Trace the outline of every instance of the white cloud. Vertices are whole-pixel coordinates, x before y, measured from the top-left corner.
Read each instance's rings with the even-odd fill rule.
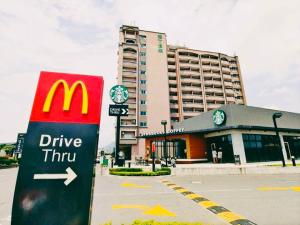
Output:
[[[191,0],[187,1],[173,0],[164,1],[156,0],[147,1],[129,0],[124,1],[102,0],[43,1],[33,0],[23,1],[12,0],[0,2],[0,103],[1,107],[0,116],[0,142],[14,142],[18,132],[25,132],[27,125],[39,72],[43,70],[103,75],[105,80],[104,102],[100,135],[100,144],[105,145],[114,140],[114,119],[107,116],[109,100],[108,90],[115,82],[117,71],[118,28],[123,24],[133,23],[142,29],[166,32],[170,44],[184,44],[189,47],[226,53],[231,55],[235,53],[239,56],[249,105],[262,106],[271,106],[283,110],[300,112],[299,100],[300,96],[300,47],[299,43],[300,31],[300,17],[297,11],[300,7],[299,1],[255,0],[250,1],[240,0]]]

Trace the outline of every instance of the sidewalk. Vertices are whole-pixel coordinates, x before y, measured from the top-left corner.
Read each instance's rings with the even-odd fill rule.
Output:
[[[176,168],[172,168],[172,175],[178,176],[191,175],[212,175],[223,174],[231,175],[254,174],[300,174],[300,166],[295,167],[291,166],[283,167],[281,166],[282,162],[280,161],[276,161],[272,162],[251,163],[239,165],[232,163],[215,164],[211,163],[186,164],[177,164]],[[151,170],[153,165],[149,164],[148,166],[136,165],[135,163],[131,163],[131,168],[142,168],[145,170]],[[97,174],[108,175],[108,168],[103,168],[102,171],[98,165],[97,170]],[[296,164],[300,165],[300,160],[296,160]],[[292,163],[288,160],[285,164],[289,165]],[[156,164],[156,168],[160,168],[160,164]],[[128,167],[128,163],[126,163],[124,167]]]

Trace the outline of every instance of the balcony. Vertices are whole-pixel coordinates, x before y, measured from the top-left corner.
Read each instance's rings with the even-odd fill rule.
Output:
[[[174,109],[178,109],[178,104],[172,103],[170,103],[170,108]]]
[[[183,116],[186,117],[194,117],[199,115],[200,114],[202,113],[200,112],[183,112]]]
[[[178,96],[170,96],[169,99],[172,100],[178,100]]]
[[[206,100],[209,101],[224,101],[224,97],[222,96],[206,96]]]
[[[167,58],[168,62],[175,62],[175,58],[169,57],[168,56],[168,60]]]
[[[169,65],[168,63],[168,69],[172,69],[175,70],[176,69],[176,65]]]
[[[227,102],[235,103],[233,102],[235,102],[235,98],[233,97],[226,97]]]
[[[197,100],[201,100],[204,98],[200,95],[186,94],[182,94],[182,99],[187,99],[192,100],[190,99],[195,100],[193,99]]]
[[[232,82],[240,82],[240,81],[239,77],[232,77]]]
[[[222,85],[222,82],[220,81],[211,80],[207,80],[206,79],[205,84],[214,85]]]
[[[225,80],[224,85],[225,87],[229,87],[232,88],[233,86],[232,82],[226,82]]]
[[[128,108],[131,109],[136,109],[136,103],[128,103]]]
[[[122,77],[132,78],[136,78],[136,73],[134,72],[123,71],[122,73]]]
[[[188,69],[188,71],[184,70],[185,71],[180,71],[180,75],[200,75],[200,72],[193,71],[189,71]]]
[[[236,102],[236,104],[244,104],[244,103],[243,99],[237,99]]]
[[[137,63],[135,62],[124,62],[123,60],[123,68],[132,68],[136,69],[137,67]]]
[[[219,88],[205,88],[205,92],[208,93],[223,93],[223,89]]]
[[[183,103],[183,107],[196,108],[204,108],[204,107],[203,103],[188,102],[187,103]]]
[[[120,139],[120,144],[123,145],[132,145],[137,144],[137,139],[136,138],[134,139]]]
[[[234,94],[234,91],[231,89],[225,89],[226,94]]]
[[[173,117],[179,117],[179,113],[171,113],[170,116]]]
[[[201,87],[189,86],[183,86],[181,87],[182,91],[202,91]]]
[[[124,59],[126,56],[126,58],[137,59],[137,53],[132,53],[134,52],[130,53],[132,52],[124,52],[123,55]]]
[[[123,85],[130,88],[131,87],[136,87],[137,85],[137,83],[135,82],[122,82]]]
[[[176,77],[176,72],[168,72],[168,76],[171,77]]]
[[[136,35],[132,34],[129,34],[125,33],[124,38],[129,39],[136,39]]]
[[[220,104],[208,103],[207,105],[207,109],[210,110],[218,108],[224,105]]]
[[[171,87],[170,89],[169,87],[169,92],[175,92],[176,93],[177,92],[177,88]]]
[[[224,81],[231,81],[232,79],[233,78],[229,75],[223,74],[223,77]]]
[[[182,84],[186,83],[201,84],[201,80],[200,79],[186,78],[181,78],[181,82]]]
[[[177,85],[177,81],[175,80],[170,80],[169,78],[169,84],[176,85]]]

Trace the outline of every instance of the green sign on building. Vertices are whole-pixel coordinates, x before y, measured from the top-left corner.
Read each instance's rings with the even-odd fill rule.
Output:
[[[125,86],[121,85],[116,85],[112,87],[110,91],[110,96],[113,102],[117,104],[121,104],[126,102],[128,99],[129,95],[128,90]]]
[[[226,121],[226,115],[224,111],[222,110],[215,110],[213,113],[212,117],[214,124],[218,126],[223,125]]]

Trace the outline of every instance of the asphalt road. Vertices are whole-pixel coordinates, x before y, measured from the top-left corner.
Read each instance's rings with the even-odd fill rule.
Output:
[[[144,219],[142,220],[154,219],[158,221],[197,221],[207,224],[230,224],[219,215],[208,210],[208,205],[202,205],[188,198],[196,194],[210,200],[210,204],[214,202],[224,207],[234,213],[230,216],[238,214],[259,225],[300,225],[300,176],[296,174],[284,175],[237,175],[193,176],[183,176],[177,177],[173,176],[157,177],[131,177],[101,176],[98,174],[96,178],[92,212],[92,225],[100,225],[110,221],[114,224],[119,224],[123,223],[128,224],[136,219]],[[10,224],[10,215],[17,169],[5,169],[0,171],[0,225],[6,225]],[[193,192],[194,194],[184,196],[181,192],[181,190],[185,193]],[[167,186],[168,183],[162,183],[162,180],[167,180],[172,186]],[[185,189],[177,189],[175,185],[180,186]]]

